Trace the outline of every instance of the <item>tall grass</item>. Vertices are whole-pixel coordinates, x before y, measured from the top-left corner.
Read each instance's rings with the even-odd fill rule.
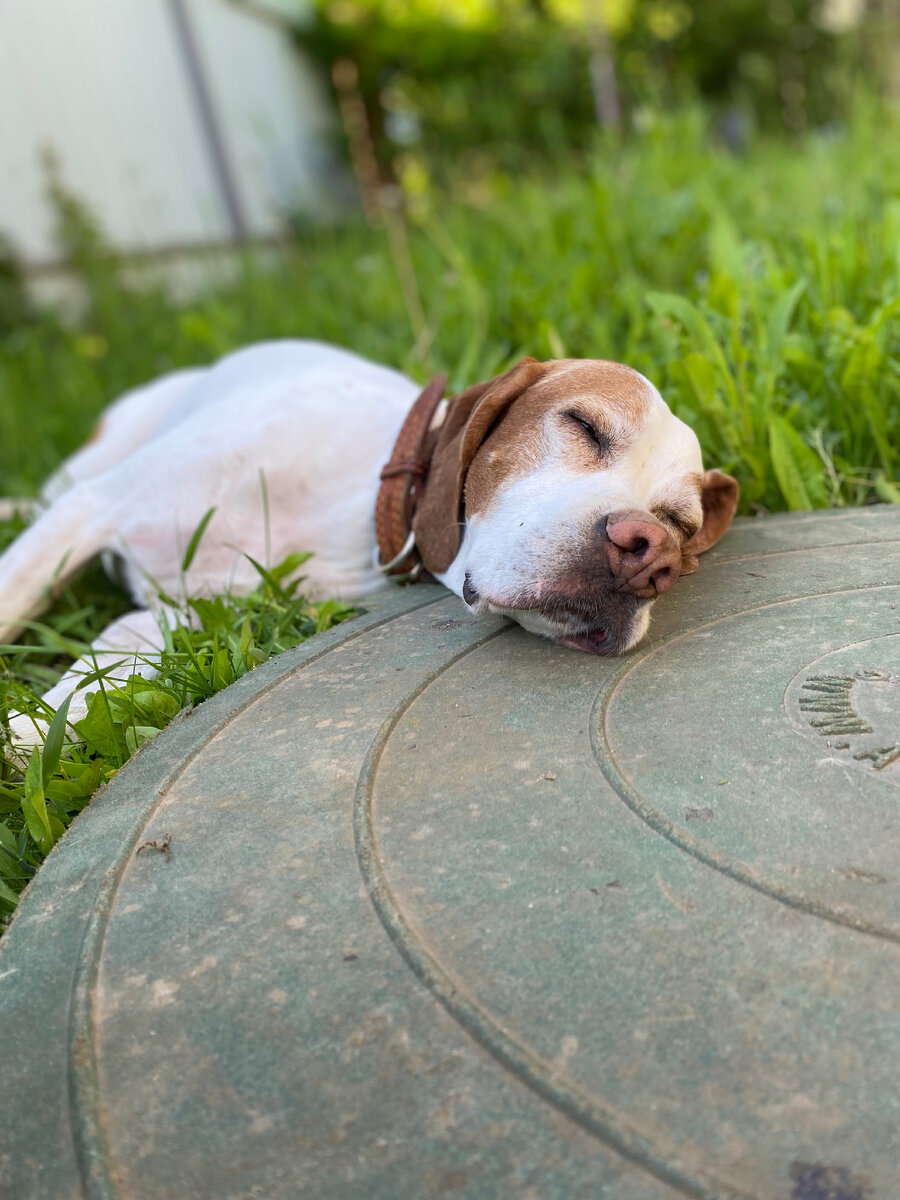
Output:
[[[740,477],[744,511],[900,501],[900,168],[897,113],[862,102],[846,124],[791,143],[759,139],[737,154],[720,144],[701,110],[645,117],[641,132],[622,142],[599,141],[591,155],[562,170],[513,177],[487,163],[443,193],[433,189],[424,164],[410,157],[401,166],[409,219],[385,232],[358,225],[304,232],[273,268],[247,258],[235,280],[190,303],[175,304],[162,288],[132,291],[86,215],[60,195],[64,238],[87,286],[88,309],[76,329],[47,314],[23,323],[0,340],[0,493],[27,493],[86,436],[100,409],[118,392],[173,367],[210,361],[238,345],[262,338],[302,336],[331,340],[422,377],[444,369],[455,389],[497,371],[519,355],[608,357],[632,363],[658,384],[674,409],[698,431],[708,461]],[[256,597],[194,612],[199,629],[174,635],[155,700],[145,680],[98,704],[120,715],[118,732],[81,729],[79,745],[62,755],[56,740],[27,769],[8,755],[0,773],[0,907],[11,908],[18,888],[93,787],[182,702],[196,700],[257,660],[344,613],[301,606],[271,637],[264,630],[273,609],[291,613],[298,595],[270,573]],[[67,657],[125,606],[96,572],[82,579],[22,649],[0,648],[8,706],[32,706]],[[0,545],[15,531],[0,525]]]
[[[631,362],[656,382],[676,409],[696,426],[709,459],[735,470],[744,485],[744,504],[775,508],[887,498],[898,472],[897,301],[900,295],[900,159],[895,152],[900,121],[885,108],[861,104],[849,124],[793,143],[760,139],[738,154],[720,146],[700,110],[650,119],[646,131],[620,144],[600,142],[590,157],[551,177],[506,175],[486,165],[480,176],[458,180],[452,194],[434,192],[421,162],[407,161],[403,174],[411,213],[409,248],[414,279],[399,280],[388,237],[361,225],[306,232],[271,270],[247,261],[237,280],[194,303],[174,306],[162,289],[128,293],[106,260],[90,275],[92,303],[86,320],[75,331],[48,320],[21,327],[0,342],[0,486],[6,491],[30,490],[83,437],[110,396],[173,366],[208,361],[249,340],[304,335],[332,340],[419,375],[445,369],[457,387],[492,372],[517,354],[604,356]],[[408,303],[410,285],[419,293],[424,319]]]

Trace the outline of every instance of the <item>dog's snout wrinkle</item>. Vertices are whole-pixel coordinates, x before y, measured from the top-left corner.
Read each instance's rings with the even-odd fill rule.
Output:
[[[624,577],[616,584],[616,590],[630,594],[643,599],[652,599],[666,591],[674,582],[676,577],[673,569],[668,566],[660,566],[655,563],[650,567],[638,568],[630,575]]]

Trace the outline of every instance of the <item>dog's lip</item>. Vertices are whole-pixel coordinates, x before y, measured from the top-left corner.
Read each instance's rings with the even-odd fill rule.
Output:
[[[609,653],[610,648],[608,631],[600,626],[577,634],[564,636],[557,639],[560,646],[596,655]]]
[[[473,583],[470,572],[466,572],[462,591],[465,602],[479,614],[491,612],[517,620],[529,632],[548,639],[559,646],[598,656],[613,656],[621,652],[628,641],[627,632],[629,623],[615,613],[598,612],[595,603],[579,603],[577,599],[569,597],[556,604],[542,603],[543,596],[534,592],[496,599],[478,590]]]

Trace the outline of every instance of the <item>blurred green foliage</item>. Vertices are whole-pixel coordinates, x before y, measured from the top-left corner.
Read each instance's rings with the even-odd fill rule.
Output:
[[[26,293],[24,271],[12,244],[6,237],[0,234],[0,337],[28,321],[34,315]]]
[[[552,158],[589,147],[597,122],[593,85],[604,62],[613,66],[626,122],[644,119],[645,108],[700,98],[720,108],[727,137],[740,140],[748,123],[797,131],[835,119],[846,109],[854,78],[864,69],[870,86],[883,68],[878,51],[881,16],[856,14],[851,0],[461,0],[316,0],[314,18],[300,39],[318,60],[331,64],[348,59],[355,64],[379,163],[386,176],[396,155],[413,145],[434,171],[458,172],[471,159],[476,167],[487,158],[504,168],[517,169],[536,155]]]
[[[66,253],[81,275],[88,299],[82,321],[74,328],[45,312],[0,340],[0,495],[30,490],[87,436],[99,410],[116,394],[172,367],[209,361],[247,342],[279,336],[319,336],[423,377],[443,369],[457,388],[497,372],[518,355],[607,357],[629,362],[657,383],[676,411],[698,430],[707,459],[740,476],[744,505],[773,509],[896,499],[900,462],[900,168],[897,112],[868,102],[851,113],[844,129],[813,133],[793,143],[759,132],[739,155],[722,148],[707,111],[696,106],[653,118],[629,139],[597,138],[584,161],[550,173],[501,170],[495,165],[437,188],[423,165],[400,172],[406,203],[390,231],[352,221],[340,229],[308,229],[276,263],[248,255],[222,283],[195,301],[175,304],[163,286],[127,290],[93,223],[67,206]]]

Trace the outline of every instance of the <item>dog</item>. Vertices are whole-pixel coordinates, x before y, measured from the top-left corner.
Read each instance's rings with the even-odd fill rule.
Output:
[[[272,564],[302,550],[314,555],[302,568],[309,595],[355,601],[389,584],[375,545],[375,511],[389,487],[397,488],[410,533],[394,562],[416,562],[460,597],[471,613],[504,613],[528,630],[574,650],[615,655],[633,648],[647,632],[652,605],[724,534],[735,512],[739,485],[720,470],[703,470],[699,441],[645,377],[627,366],[602,360],[522,361],[502,374],[429,408],[415,463],[396,460],[419,388],[405,375],[323,342],[293,340],[252,345],[207,368],[177,371],[127,393],[105,411],[91,439],[45,484],[38,518],[0,555],[0,643],[8,642],[49,604],[55,589],[97,554],[133,597],[137,609],[114,623],[44,699],[54,709],[96,665],[130,656],[121,678],[162,647],[160,595],[176,597],[248,592],[259,583],[251,558]],[[185,550],[209,510],[213,513],[186,569]],[[21,716],[12,722],[14,737],[29,740]],[[69,717],[85,709],[81,692]]]

